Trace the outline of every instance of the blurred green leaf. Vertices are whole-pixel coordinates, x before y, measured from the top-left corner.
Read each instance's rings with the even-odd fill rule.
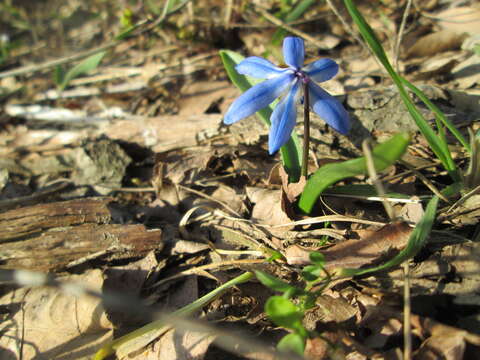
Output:
[[[280,151],[285,169],[289,176],[291,182],[297,182],[300,176],[302,153],[302,149],[297,135],[294,130],[290,139],[280,150]],[[246,76],[240,74],[235,70],[235,66],[243,60],[243,56],[235,52],[228,50],[221,50],[220,55],[227,74],[234,85],[244,92],[254,85],[262,81]],[[257,112],[261,119],[270,127],[270,117],[274,107],[275,103]]]
[[[291,292],[292,296],[296,293],[300,293],[303,291],[295,287],[265,272],[256,269],[255,274],[258,280],[265,286],[275,291],[284,292]]]
[[[309,254],[309,258],[312,263],[316,265],[321,266],[323,267],[325,263],[325,258],[323,254],[318,252],[312,252]]]
[[[61,65],[57,65],[54,70],[54,81],[57,86],[59,86],[63,83],[65,75],[65,72],[62,66]]]
[[[290,333],[285,336],[279,341],[277,345],[277,349],[282,352],[293,352],[301,356],[303,356],[305,348],[305,343],[306,339],[297,333]]]
[[[267,301],[265,307],[265,311],[267,315],[276,325],[296,331],[299,334],[305,338],[308,334],[308,333],[302,324],[304,313],[298,309],[298,307],[290,300],[280,296],[271,296]]]
[[[102,60],[106,53],[106,51],[102,51],[86,58],[79,63],[67,72],[65,74],[62,81],[59,86],[59,90],[62,91],[68,86],[69,82],[77,77],[86,73],[98,67],[98,66]]]
[[[326,188],[339,181],[347,178],[368,173],[365,157],[359,158],[337,163],[331,163],[324,166],[317,170],[308,181],[302,194],[299,201],[299,208],[306,213],[310,213],[316,201]],[[383,143],[378,145],[373,149],[372,154],[374,164],[376,171],[381,171],[391,165],[403,155],[406,150],[411,137],[406,133],[399,133]]]
[[[324,267],[317,265],[306,265],[302,270],[301,274],[304,279],[309,282],[310,282],[317,280],[323,273],[324,275],[323,268]]]
[[[348,277],[362,275],[387,269],[398,265],[409,259],[414,257],[426,244],[434,222],[438,205],[439,199],[436,195],[429,202],[426,208],[424,215],[419,223],[418,223],[410,236],[406,247],[396,256],[390,260],[379,266],[363,269],[344,268],[337,272],[338,275],[342,277],[344,276]]]

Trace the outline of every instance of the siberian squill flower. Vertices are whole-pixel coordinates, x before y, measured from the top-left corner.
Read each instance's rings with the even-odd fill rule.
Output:
[[[316,83],[329,80],[337,74],[338,66],[332,59],[324,58],[304,66],[304,43],[302,39],[297,37],[285,37],[283,44],[283,54],[285,63],[289,67],[277,67],[264,58],[252,56],[245,59],[236,66],[236,71],[241,74],[266,80],[250,88],[232,103],[224,118],[224,123],[228,125],[247,117],[264,108],[274,101],[278,97],[282,96],[271,115],[271,126],[269,136],[269,153],[272,154],[279,150],[289,139],[296,123],[296,102],[301,101],[304,83],[308,86],[309,100],[312,110],[338,132],[345,134],[349,131],[350,125],[348,114],[341,104]]]

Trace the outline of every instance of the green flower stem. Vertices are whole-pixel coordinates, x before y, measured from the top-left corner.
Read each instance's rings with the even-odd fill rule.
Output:
[[[309,106],[310,108],[309,99],[309,91],[308,82],[304,82],[303,86],[304,88],[304,128],[303,151],[303,158],[302,162],[301,175],[306,178],[308,174],[308,168],[309,150],[310,128],[310,115]]]

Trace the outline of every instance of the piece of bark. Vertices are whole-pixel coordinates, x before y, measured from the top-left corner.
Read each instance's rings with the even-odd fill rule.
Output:
[[[113,200],[110,198],[93,198],[88,198],[42,204],[15,209],[0,214],[0,243],[23,238],[40,233],[45,230],[58,227],[62,227],[85,223],[91,223],[102,224],[110,222],[111,216],[108,204]]]
[[[162,233],[160,229],[147,230],[143,225],[135,224],[109,224],[112,218],[108,205],[110,198],[86,198],[25,207],[0,214],[0,241],[2,245],[2,251],[0,255],[0,268],[21,268],[40,271],[56,271],[77,265],[100,256],[110,255],[117,259],[135,256],[141,256],[154,249],[160,249],[163,245],[161,241]]]
[[[2,268],[14,269],[19,268],[41,271],[53,271],[62,269],[66,267],[76,265],[95,257],[104,255],[114,252],[118,258],[144,255],[149,251],[158,247],[161,243],[161,229],[148,230],[142,225],[132,225],[110,224],[101,225],[88,223],[76,226],[50,229],[37,236],[25,240],[2,244]]]

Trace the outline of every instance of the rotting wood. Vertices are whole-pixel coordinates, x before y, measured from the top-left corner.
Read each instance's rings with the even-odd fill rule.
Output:
[[[161,241],[162,233],[160,229],[147,230],[142,224],[109,224],[112,218],[108,205],[113,199],[106,197],[79,199],[30,206],[8,211],[0,214],[0,240],[2,244],[0,254],[0,268],[20,268],[41,271],[56,271],[80,264],[98,257],[107,255],[117,259],[141,256],[154,249],[160,249],[164,246]]]

